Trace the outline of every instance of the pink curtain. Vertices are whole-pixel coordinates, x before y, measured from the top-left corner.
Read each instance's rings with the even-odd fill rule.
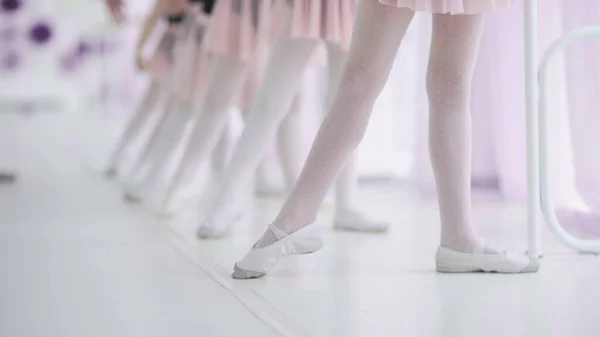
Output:
[[[480,56],[475,74],[471,110],[473,118],[473,187],[496,188],[507,201],[524,202],[526,194],[526,174],[524,68],[523,9],[521,5],[515,5],[509,9],[490,14],[482,42]],[[600,217],[595,210],[600,210],[600,157],[598,153],[600,138],[600,41],[582,43],[570,49],[564,57],[558,57],[552,65],[550,80],[552,126],[550,162],[554,196],[561,222],[576,234],[600,233]],[[565,31],[587,25],[600,24],[600,2],[583,0],[545,0],[540,2],[540,30],[539,43],[541,53]],[[424,196],[433,196],[435,188],[427,150],[426,126],[427,122],[427,103],[424,91],[420,91],[417,100],[419,105],[415,177],[420,190]],[[422,20],[421,41],[428,41],[430,21]],[[423,42],[420,47],[424,60],[428,49],[428,42]]]
[[[592,40],[572,45],[566,52],[566,61],[568,74],[567,83],[567,90],[569,97],[569,104],[570,120],[573,137],[574,160],[576,171],[576,186],[585,202],[593,209],[600,209],[600,158],[598,148],[600,144],[600,41]],[[600,25],[600,2],[583,0],[563,0],[563,19],[565,30],[569,30],[592,25]]]
[[[513,201],[521,201],[525,199],[526,192],[525,159],[525,122],[523,13],[521,5],[515,5],[509,9],[490,14],[482,42],[480,56],[475,74],[471,109],[473,120],[473,186],[497,187],[505,199]],[[576,197],[572,159],[572,151],[567,104],[565,66],[559,61],[552,74],[551,89],[554,98],[552,112],[555,117],[554,135],[552,145],[556,149],[552,159],[554,172],[557,203],[568,204]],[[417,142],[416,178],[421,191],[428,196],[433,190],[433,177],[428,156],[426,131],[427,119],[426,95],[422,92],[417,99],[420,103]],[[543,50],[563,32],[560,12],[561,0],[544,0],[540,8],[540,49]],[[426,28],[430,23],[423,21],[423,40],[428,40],[429,32]],[[420,49],[426,54],[428,50],[428,43],[423,43]]]

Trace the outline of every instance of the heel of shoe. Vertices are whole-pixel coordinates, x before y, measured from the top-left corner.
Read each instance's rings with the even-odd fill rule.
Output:
[[[313,253],[321,249],[324,244],[322,234],[318,228],[307,228],[306,232],[301,233],[297,233],[298,235],[294,238],[293,243],[294,249],[297,254],[301,255]]]
[[[442,273],[470,273],[480,271],[479,269],[469,265],[466,265],[454,256],[453,257],[452,252],[444,248],[440,247],[436,254],[436,271]]]

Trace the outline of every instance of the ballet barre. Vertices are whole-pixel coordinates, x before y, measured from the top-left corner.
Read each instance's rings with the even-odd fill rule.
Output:
[[[594,39],[600,39],[600,26],[595,26],[572,30],[554,41],[548,49],[544,52],[539,63],[538,38],[538,10],[539,0],[524,0],[525,38],[525,65],[526,115],[527,179],[527,211],[528,233],[528,251],[530,256],[537,257],[541,255],[540,230],[540,222],[544,221],[549,228],[561,243],[570,248],[580,252],[591,253],[600,253],[600,240],[583,240],[575,237],[563,229],[556,215],[552,195],[548,158],[550,150],[548,138],[551,134],[548,109],[550,98],[548,90],[548,77],[551,61],[573,43],[580,41]]]

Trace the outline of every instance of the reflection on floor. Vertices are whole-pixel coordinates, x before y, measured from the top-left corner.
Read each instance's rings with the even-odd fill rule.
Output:
[[[393,230],[387,235],[365,235],[327,231],[326,248],[314,255],[287,259],[269,276],[263,279],[239,282],[226,277],[233,263],[243,255],[262,231],[280,204],[280,200],[260,200],[256,207],[256,222],[235,228],[231,236],[222,241],[196,241],[192,226],[174,226],[167,222],[160,222],[142,208],[124,206],[118,186],[86,171],[66,154],[56,152],[59,146],[37,140],[23,145],[18,183],[0,187],[0,259],[3,275],[0,285],[0,336],[144,336],[345,336],[446,336],[469,337],[598,336],[600,329],[600,261],[598,257],[573,254],[561,247],[545,232],[544,247],[546,254],[540,273],[532,275],[438,275],[433,270],[433,256],[438,238],[437,211],[432,202],[418,200],[407,187],[389,184],[369,184],[361,187],[360,200],[366,211],[393,222]],[[483,198],[476,202],[475,217],[489,243],[509,249],[523,250],[525,246],[524,210],[518,206],[502,205],[492,198]],[[317,222],[330,227],[330,206],[326,206]]]

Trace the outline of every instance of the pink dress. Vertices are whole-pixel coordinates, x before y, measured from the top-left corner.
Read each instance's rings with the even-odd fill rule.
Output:
[[[356,0],[218,0],[212,16],[209,30],[206,37],[205,49],[211,54],[230,56],[242,62],[248,62],[251,70],[250,75],[243,88],[239,102],[241,108],[248,107],[261,84],[270,45],[277,37],[286,36],[293,39],[317,39],[339,44],[345,49],[349,48],[352,32],[356,7]],[[322,54],[317,53],[311,64],[324,64],[324,58]]]
[[[380,3],[401,8],[408,8],[417,11],[424,11],[436,14],[475,14],[487,12],[505,8],[511,5],[515,0],[379,0]]]
[[[260,45],[266,42],[270,26],[270,11],[272,0],[256,1],[258,0],[219,0],[216,4],[210,19],[210,26],[207,33],[205,43],[205,48],[210,54],[227,55],[243,62],[250,62],[255,55]]]
[[[275,38],[283,34],[293,38],[299,38],[320,39],[341,44],[344,48],[348,48],[352,32],[356,7],[356,0],[219,0],[211,18],[211,23],[206,42],[206,49],[213,53],[234,56],[241,61],[248,61],[252,59],[263,44],[267,44]]]
[[[349,47],[354,24],[356,8],[356,0],[276,0],[273,16],[286,22],[290,22],[290,30],[282,30],[283,34],[288,34],[291,38],[320,39],[332,43],[339,43],[346,51]]]

